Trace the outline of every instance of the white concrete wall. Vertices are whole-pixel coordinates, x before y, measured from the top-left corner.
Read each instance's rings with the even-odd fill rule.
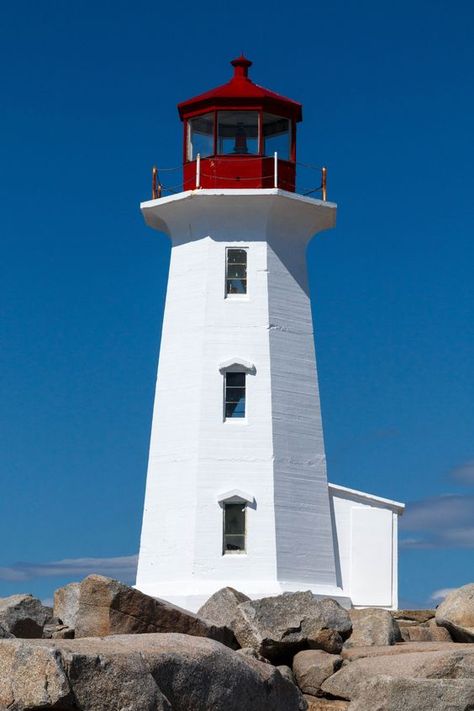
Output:
[[[310,306],[306,284],[305,247],[312,234],[333,225],[335,206],[273,190],[200,191],[144,204],[143,209],[148,224],[169,234],[173,242],[156,394],[137,582],[138,589],[194,608],[219,587],[231,584],[253,596],[277,593],[284,589],[312,589],[317,593],[337,595],[336,576]],[[222,510],[218,503],[219,494],[237,488],[253,496],[256,505],[247,507],[247,553],[222,556]],[[247,375],[247,415],[246,420],[222,421],[223,376],[218,367],[230,359],[243,359],[255,365],[255,374]],[[225,250],[227,246],[248,247],[248,296],[225,299]]]
[[[236,239],[229,241],[228,232],[214,233],[208,256],[206,318],[206,332],[202,366],[204,386],[199,425],[199,478],[196,494],[198,514],[194,544],[195,577],[205,580],[251,579],[255,582],[275,580],[275,551],[273,493],[270,367],[268,332],[267,246],[265,242]],[[247,550],[245,554],[222,555],[222,510],[217,502],[220,494],[237,488],[247,492],[256,501],[256,508],[247,507]],[[248,361],[254,365],[255,373],[246,376],[246,418],[223,421],[223,376],[219,366],[232,359]],[[248,297],[224,297],[225,253],[228,245],[248,247]],[[235,238],[243,236],[241,228]]]
[[[275,504],[278,578],[282,580],[295,580],[310,584],[315,581],[325,585],[336,586],[334,551],[328,499],[325,453],[316,366],[311,306],[308,294],[286,267],[285,262],[286,252],[281,249],[276,253],[272,239],[268,247],[269,279],[269,328],[271,375]]]
[[[193,569],[194,559],[193,543],[195,532],[197,465],[198,460],[200,407],[202,386],[202,373],[199,365],[202,359],[206,293],[206,284],[202,277],[207,268],[207,244],[203,242],[199,251],[193,243],[177,246],[171,261],[161,342],[167,346],[161,348],[156,390],[150,446],[138,577],[143,585],[150,585],[157,581],[189,579]]]

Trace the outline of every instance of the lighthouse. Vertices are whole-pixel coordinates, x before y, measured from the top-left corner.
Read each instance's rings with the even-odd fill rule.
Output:
[[[396,607],[397,521],[404,505],[353,489],[328,484],[305,250],[312,237],[335,226],[337,204],[326,201],[325,186],[317,198],[296,193],[296,134],[302,118],[302,104],[255,84],[249,76],[250,61],[242,56],[232,61],[233,75],[226,84],[181,103],[177,108],[184,127],[182,191],[165,197],[155,176],[153,198],[140,205],[146,224],[170,238],[172,247],[157,377],[136,588],[195,611],[217,589],[229,585],[254,598],[298,590],[311,590],[315,595],[333,597],[346,604]]]

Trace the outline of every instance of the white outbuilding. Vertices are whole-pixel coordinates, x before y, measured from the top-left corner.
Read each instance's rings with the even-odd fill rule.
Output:
[[[255,84],[248,78],[249,61],[242,57],[233,61],[234,75],[228,83],[178,106],[185,128],[183,191],[165,197],[155,171],[153,199],[141,205],[146,224],[170,237],[172,249],[155,398],[136,588],[195,611],[217,589],[230,585],[254,598],[310,588],[317,595],[334,597],[346,605],[397,608],[397,523],[404,504],[328,483],[305,256],[308,242],[317,233],[335,226],[336,204],[327,201],[324,168],[322,173],[321,200],[296,193],[296,123],[301,120],[301,105]]]

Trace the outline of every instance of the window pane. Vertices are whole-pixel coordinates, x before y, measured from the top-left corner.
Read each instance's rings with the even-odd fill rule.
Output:
[[[237,372],[226,372],[226,382],[227,386],[245,387],[245,373]]]
[[[263,116],[263,125],[264,155],[271,156],[277,151],[278,157],[284,160],[289,160],[290,155],[290,122],[288,119],[265,113]]]
[[[235,263],[242,264],[246,264],[247,260],[247,250],[239,249],[227,249],[227,255],[228,263],[231,264]]]
[[[227,387],[226,398],[226,403],[238,403],[242,400],[245,401],[245,387]]]
[[[225,504],[225,534],[245,534],[245,504],[240,503],[238,504]]]
[[[247,291],[246,280],[228,279],[227,282],[227,294],[245,294]]]
[[[237,403],[226,403],[225,408],[225,418],[245,418],[245,401],[241,401]]]
[[[258,113],[253,111],[223,111],[218,113],[218,154],[236,154],[241,155],[258,153]]]
[[[246,278],[246,264],[229,264],[228,269],[228,275],[227,273],[228,278],[240,278],[238,279]]]
[[[187,160],[196,160],[198,152],[202,158],[212,155],[214,151],[214,113],[207,114],[193,118],[188,121],[188,143]]]
[[[229,551],[227,552],[236,551],[245,551],[245,536],[241,535],[236,535],[232,536],[228,535],[224,535],[224,552]]]

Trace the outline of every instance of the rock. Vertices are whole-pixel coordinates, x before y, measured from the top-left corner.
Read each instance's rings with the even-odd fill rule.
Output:
[[[418,623],[414,621],[410,620],[399,620],[395,622],[397,623],[400,634],[400,641],[404,641],[406,642],[410,641],[410,629],[413,627],[418,627]]]
[[[474,642],[474,583],[471,583],[449,593],[445,599],[439,606],[436,611],[436,621],[439,626],[447,628],[450,633],[453,640],[460,642]]]
[[[6,627],[4,625],[0,623],[0,639],[14,638],[14,635],[10,633]]]
[[[230,587],[225,587],[214,593],[198,611],[197,616],[207,620],[216,625],[228,626],[232,629],[232,623],[237,611],[238,604],[251,600],[248,596]]]
[[[295,678],[291,668],[289,666],[285,665],[278,665],[276,668],[284,678],[291,682],[291,683],[296,684]]]
[[[62,628],[65,626],[52,622],[54,623],[48,623],[44,625],[42,632],[42,638],[47,639],[51,639],[52,637],[53,632],[60,628]]]
[[[351,609],[349,613],[353,627],[351,635],[345,643],[345,648],[360,646],[383,646],[392,645],[400,639],[400,631],[396,622],[390,612],[386,610],[373,608],[367,608],[363,609]]]
[[[64,625],[58,625],[50,630],[50,638],[55,639],[73,639],[75,635],[75,630]],[[43,638],[46,638],[46,636],[43,632]]]
[[[380,675],[388,675],[392,677],[433,678],[474,678],[474,648],[464,648],[464,652],[453,649],[446,651],[387,655],[369,658],[358,659],[344,666],[321,685],[322,693],[349,700],[356,698],[360,695],[360,690],[367,679]]]
[[[433,618],[427,622],[419,624],[414,621],[402,620],[399,621],[399,627],[403,641],[409,642],[428,641],[453,641],[447,629],[443,627],[438,626],[435,619]]]
[[[474,708],[474,679],[442,679],[394,678],[387,676],[379,676],[364,682],[361,688],[360,695],[349,705],[350,711],[469,711]]]
[[[448,630],[444,627],[438,626],[435,619],[431,619],[428,623],[429,628],[431,633],[431,641],[442,641],[451,642],[452,638]]]
[[[308,711],[347,711],[350,707],[348,702],[340,700],[331,700],[322,698],[318,698],[310,695],[303,695],[308,705]],[[369,709],[364,710],[369,711]]]
[[[62,622],[58,617],[51,617],[43,627],[42,638],[47,639],[72,639],[75,635],[75,630],[64,624]]]
[[[447,652],[454,651],[459,653],[462,652],[472,653],[472,648],[469,644],[465,644],[440,641],[442,642],[408,642],[386,647],[365,647],[345,649],[341,650],[341,655],[344,661],[354,661],[358,659],[385,656],[400,656],[405,654],[437,652]]]
[[[414,625],[414,626],[407,628],[403,638],[408,641],[417,642],[426,642],[433,641],[433,637],[430,629],[428,626],[418,625]]]
[[[16,639],[2,641],[0,645],[0,708],[12,711],[21,711],[25,709],[50,708],[72,709],[72,697],[70,685],[63,667],[61,657],[54,648],[35,646],[35,642],[44,640],[36,640],[28,641]]]
[[[123,640],[126,654],[129,648],[129,640],[140,640],[135,644],[142,652],[158,685],[171,704],[173,711],[207,711],[211,709],[218,711],[263,711],[303,711],[304,703],[301,694],[294,685],[290,683],[271,665],[235,652],[213,640],[177,634],[153,635],[153,649],[147,642],[149,636],[113,638]]]
[[[75,702],[81,711],[108,711],[112,709],[131,711],[172,711],[172,707],[160,689],[152,674],[148,663],[139,652],[133,651],[126,655],[120,653],[116,654],[111,650],[102,651],[92,648],[89,653],[82,651],[76,653],[72,651],[63,653],[64,665],[73,690]]]
[[[319,693],[322,683],[339,669],[342,663],[342,658],[338,655],[329,654],[321,650],[303,650],[295,655],[293,662],[293,670],[297,684],[303,693],[315,696]]]
[[[399,629],[400,629],[401,639],[401,641],[405,642],[409,642],[410,640],[409,629],[401,626]]]
[[[179,634],[149,634],[119,635],[102,638],[83,638],[71,640],[32,640],[27,643],[19,640],[4,640],[0,646],[0,692],[6,690],[4,696],[0,696],[0,708],[7,707],[13,711],[54,708],[64,711],[172,711],[264,711],[304,711],[306,705],[299,690],[272,666],[238,653],[214,640]],[[28,698],[21,686],[18,664],[6,664],[10,657],[15,656],[19,645],[33,659],[35,654],[55,665],[49,681],[56,692],[46,699],[45,689],[49,691],[44,674],[36,672],[37,664],[32,667],[32,690]],[[28,667],[24,663],[22,674],[27,673]]]
[[[73,639],[75,636],[75,630],[71,628],[67,627],[63,627],[53,632],[52,637],[52,639]]]
[[[115,580],[100,575],[90,575],[83,580],[80,585],[79,603],[76,617],[75,638],[83,637],[161,632],[177,632],[214,639],[232,647],[237,647],[233,633],[229,628],[214,625],[189,612],[164,601],[148,596]]]
[[[65,625],[72,628],[75,628],[76,622],[76,618],[79,604],[80,582],[73,582],[56,590],[54,594],[54,615]]]
[[[330,599],[316,600],[310,591],[305,592],[287,593],[278,596],[249,601],[239,604],[233,627],[236,638],[242,647],[251,647],[275,663],[284,663],[292,658],[296,652],[306,648],[327,648],[331,651],[340,651],[343,641],[349,634],[352,628],[349,614],[335,601]]]
[[[236,652],[245,656],[254,658],[263,663],[271,664],[271,662],[260,654],[255,650],[249,647],[237,649]]]
[[[312,649],[320,649],[331,654],[339,654],[343,646],[344,640],[340,633],[332,629],[323,629],[319,632],[314,634],[308,642],[308,646]]]
[[[28,639],[41,637],[43,628],[45,624],[52,616],[52,609],[43,605],[40,600],[28,594],[19,594],[0,599],[0,623],[4,629],[15,637]]]
[[[397,610],[390,613],[398,622],[402,621],[411,621],[417,624],[421,624],[427,622],[431,619],[435,617],[435,610],[427,609],[422,609],[420,610]]]

